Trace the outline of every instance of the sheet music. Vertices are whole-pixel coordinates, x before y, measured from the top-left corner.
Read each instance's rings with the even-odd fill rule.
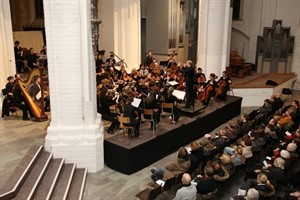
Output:
[[[179,84],[178,82],[174,81],[170,81],[166,83],[170,84],[169,85],[173,86]]]
[[[141,100],[142,99],[134,98],[133,103],[132,101],[131,105],[137,108],[139,107]]]
[[[41,97],[41,90],[37,93],[36,98],[38,101]]]
[[[184,99],[186,92],[178,90],[174,90],[172,94],[179,99],[182,100]]]
[[[162,180],[158,180],[155,182],[159,185],[164,186],[165,182]]]

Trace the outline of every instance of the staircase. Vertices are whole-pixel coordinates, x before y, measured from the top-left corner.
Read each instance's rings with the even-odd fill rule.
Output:
[[[82,168],[76,168],[75,164],[64,163],[64,159],[54,159],[51,153],[43,151],[43,146],[32,146],[13,172],[12,174],[4,185],[0,190],[0,200],[19,199],[23,200],[27,199],[42,200],[54,199],[55,200],[78,200],[82,199],[87,170]]]

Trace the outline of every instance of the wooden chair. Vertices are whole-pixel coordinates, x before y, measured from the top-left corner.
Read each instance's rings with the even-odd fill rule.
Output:
[[[156,122],[153,115],[154,115],[154,110],[152,109],[145,109],[144,108],[143,113],[141,117],[141,122],[149,122],[151,123],[152,121],[153,125],[152,130],[153,131],[153,135],[156,135],[154,134],[156,123]],[[143,116],[147,115],[150,116],[150,119],[148,119]]]
[[[151,188],[147,188],[136,195],[134,195],[138,198],[136,199],[143,200],[154,200],[161,192],[161,186],[157,185],[155,187]]]
[[[118,115],[118,120],[120,123],[120,127],[123,131],[124,136],[127,136],[127,134],[129,138],[133,136],[135,128],[136,127],[132,125],[128,125],[130,124],[130,119],[129,117],[119,116]]]
[[[171,113],[172,121],[174,120],[174,116],[173,107],[174,107],[173,103],[162,103],[161,106],[162,110],[161,108],[162,111],[160,117],[161,118],[167,115],[170,115]],[[165,111],[165,109],[168,109],[172,111]]]

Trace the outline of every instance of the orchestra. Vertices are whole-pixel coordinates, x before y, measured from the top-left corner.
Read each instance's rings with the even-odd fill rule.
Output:
[[[147,52],[146,57],[140,65],[138,69],[132,68],[131,73],[127,72],[123,63],[124,59],[119,62],[104,62],[100,67],[97,63],[97,69],[98,73],[96,73],[98,101],[97,100],[98,111],[103,115],[103,119],[113,122],[106,132],[111,133],[120,126],[117,119],[117,115],[129,116],[132,124],[139,126],[140,113],[145,109],[153,109],[153,116],[155,123],[151,123],[151,128],[156,129],[160,121],[161,103],[174,103],[173,112],[175,118],[170,120],[173,124],[177,123],[182,112],[177,103],[185,103],[184,110],[194,106],[195,100],[201,102],[204,106],[208,105],[212,97],[216,97],[216,99],[225,100],[232,81],[225,71],[222,73],[222,77],[217,81],[217,75],[213,73],[210,74],[208,82],[201,68],[196,69],[191,60],[182,65],[174,60],[174,54],[170,55],[168,61],[160,62],[163,66],[159,66],[151,51]],[[185,92],[185,97],[182,101],[172,94],[174,90],[179,90]],[[135,108],[130,105],[134,98],[141,99],[141,103]],[[118,113],[111,113],[110,106],[115,104],[118,109]],[[139,127],[134,134],[135,137],[139,137]],[[116,63],[120,66],[116,67]],[[147,118],[152,116],[144,116]],[[111,54],[111,59],[113,58]]]

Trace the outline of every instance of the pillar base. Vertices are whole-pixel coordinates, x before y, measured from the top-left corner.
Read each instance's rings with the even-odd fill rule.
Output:
[[[72,130],[70,127],[56,126],[50,126],[47,131],[48,133],[45,139],[45,150],[52,153],[55,158],[64,158],[66,163],[76,163],[78,168],[87,168],[89,173],[90,172],[94,173],[99,171],[104,168],[103,137],[103,128],[102,124],[94,125],[81,129],[82,133],[80,136],[77,129],[77,135],[72,135]],[[65,134],[58,134],[63,133]]]

